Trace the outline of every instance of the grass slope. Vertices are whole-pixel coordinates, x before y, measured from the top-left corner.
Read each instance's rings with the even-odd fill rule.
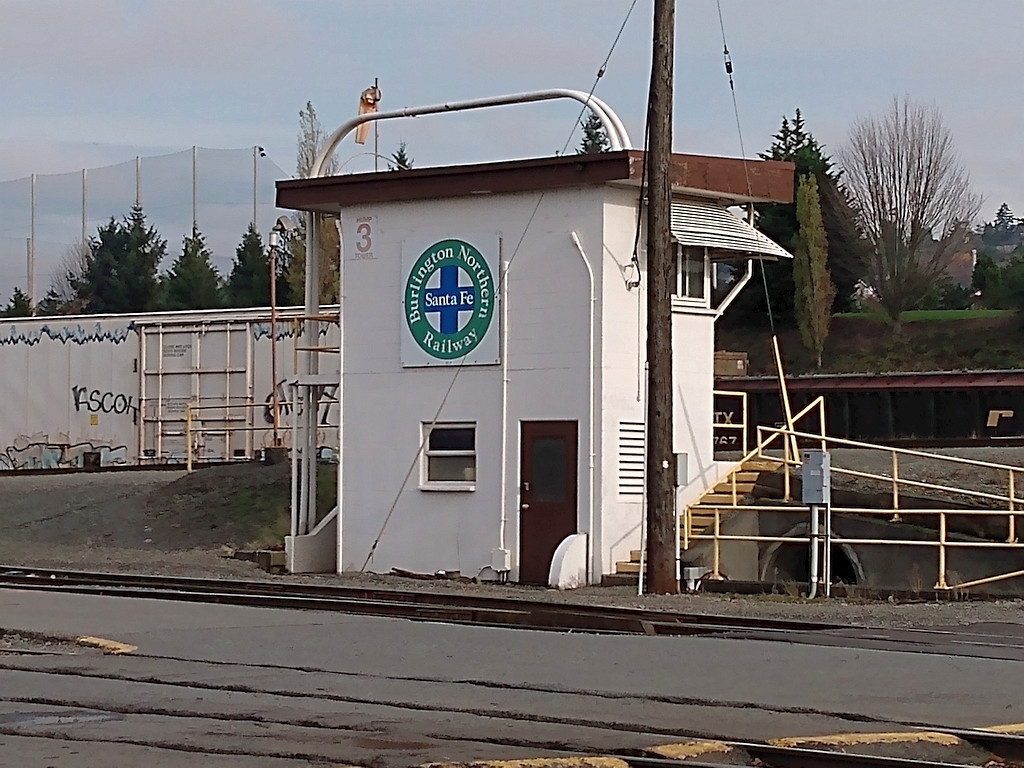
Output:
[[[814,373],[872,373],[906,371],[1000,370],[1024,368],[1024,335],[1019,318],[1012,312],[970,311],[905,313],[901,332],[897,335],[883,316],[874,314],[838,315],[833,318],[829,337],[826,343],[821,370],[815,369],[813,354],[804,347],[795,328],[780,329],[778,333],[785,369],[791,375]],[[715,349],[748,352],[751,375],[770,375],[774,373],[770,343],[771,334],[766,322],[763,329],[740,329],[718,328]]]

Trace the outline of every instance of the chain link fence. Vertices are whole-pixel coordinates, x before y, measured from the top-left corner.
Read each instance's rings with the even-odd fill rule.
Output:
[[[166,270],[181,251],[183,238],[191,233],[193,221],[205,238],[214,265],[224,278],[230,273],[236,249],[250,223],[254,222],[264,238],[279,214],[275,206],[275,180],[291,176],[258,147],[239,149],[209,149],[197,147],[165,155],[138,158],[113,165],[59,174],[43,174],[0,182],[0,309],[5,305],[16,286],[37,302],[44,297],[50,285],[60,280],[86,240],[95,236],[97,229],[113,218],[125,217],[137,201],[142,205],[148,222],[167,243],[167,254],[160,270]]]

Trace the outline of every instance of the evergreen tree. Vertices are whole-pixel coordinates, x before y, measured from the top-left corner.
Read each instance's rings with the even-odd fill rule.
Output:
[[[981,251],[977,256],[972,275],[972,288],[979,295],[980,303],[987,308],[1001,308],[1003,297],[1002,275],[999,267],[987,252]]]
[[[236,250],[236,254],[231,273],[225,285],[224,293],[226,305],[233,307],[259,307],[268,306],[270,302],[270,258],[269,250],[264,249],[261,236],[251,223]],[[277,306],[287,306],[301,301],[292,295],[288,279],[288,249],[282,249],[277,256],[277,271],[276,302]]]
[[[993,224],[994,228],[998,230],[1005,231],[1013,229],[1016,225],[1017,221],[1007,203],[1003,202],[997,211]]]
[[[8,318],[23,317],[31,316],[31,309],[28,295],[19,288],[15,287],[6,308],[0,314],[0,316]]]
[[[407,153],[407,147],[406,142],[401,141],[398,148],[391,156],[391,160],[389,163],[389,170],[403,170],[412,169],[414,161]]]
[[[802,341],[806,347],[815,353],[817,367],[821,368],[823,348],[829,332],[832,304],[837,290],[831,280],[827,264],[828,244],[823,222],[816,176],[808,174],[799,178],[796,199],[797,217],[799,226],[794,254],[793,271],[795,290],[795,313]]]
[[[37,306],[38,314],[48,316],[66,314],[74,314],[75,312],[68,310],[68,302],[63,299],[58,293],[56,288],[51,285],[48,289],[44,297]]]
[[[606,152],[610,150],[610,143],[600,118],[591,111],[588,117],[582,124],[583,134],[580,146],[577,150],[577,154],[588,154]]]
[[[1022,328],[1024,328],[1024,247],[1017,247],[1002,271],[1003,284],[1005,288],[1007,306],[1016,310],[1017,316]]]
[[[221,278],[211,263],[210,255],[202,235],[197,229],[193,229],[192,235],[184,237],[182,252],[161,282],[163,305],[165,309],[172,311],[196,309],[210,309],[222,306],[221,285]]]
[[[160,239],[155,229],[146,225],[142,206],[135,205],[128,216],[120,222],[113,218],[99,229],[96,237],[90,241],[90,249],[84,256],[81,276],[72,277],[72,286],[83,311],[91,313],[125,313],[149,311],[157,309],[158,291],[157,268],[166,251],[166,241]]]
[[[761,159],[793,162],[795,166],[794,186],[802,176],[814,175],[817,182],[821,214],[828,244],[828,265],[837,287],[836,309],[847,308],[854,292],[854,285],[863,275],[867,254],[856,224],[855,213],[834,169],[832,161],[822,146],[807,129],[801,111],[797,109],[792,121],[785,116],[767,152],[758,154]],[[763,326],[769,313],[778,325],[791,326],[797,321],[792,261],[763,262],[764,286],[745,290],[725,315],[725,322],[734,326]],[[758,206],[757,228],[791,252],[796,248],[799,229],[796,203],[763,205]],[[770,309],[765,297],[766,292],[770,300]]]
[[[978,228],[983,244],[990,247],[1007,246],[1018,246],[1024,239],[1024,229],[1021,225],[1020,220],[1015,217],[1008,205],[1004,202],[1000,206],[992,222],[986,222]]]
[[[258,232],[251,223],[237,248],[232,270],[225,287],[226,301],[227,305],[233,307],[260,307],[269,305],[270,298],[269,283],[269,257],[263,246],[262,239]]]

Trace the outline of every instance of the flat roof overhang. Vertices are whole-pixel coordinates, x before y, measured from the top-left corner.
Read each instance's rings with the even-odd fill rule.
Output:
[[[420,200],[536,191],[592,185],[611,184],[639,187],[642,179],[644,152],[637,150],[463,165],[434,167],[277,181],[277,206],[284,209],[337,213],[340,208],[358,204]],[[795,165],[788,162],[673,154],[670,171],[673,194],[713,200],[726,205],[753,203],[792,203]]]

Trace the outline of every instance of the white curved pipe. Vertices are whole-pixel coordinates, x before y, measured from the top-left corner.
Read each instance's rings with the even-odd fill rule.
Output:
[[[587,559],[588,581],[592,583],[597,570],[594,561],[594,545],[596,521],[595,480],[595,441],[594,437],[595,407],[595,318],[596,298],[594,273],[589,259],[576,232],[572,230],[571,238],[581,257],[587,270],[589,279],[589,333],[588,386],[588,457],[589,461],[588,472],[588,505],[589,527],[587,542]]]
[[[809,586],[808,599],[813,599],[817,596],[819,561],[819,509],[818,505],[811,504],[810,507],[810,547]]]
[[[629,137],[619,117],[599,98],[580,91],[568,89],[550,89],[538,91],[527,92],[394,110],[363,114],[351,119],[340,126],[332,133],[310,168],[309,178],[320,177],[329,159],[345,136],[361,124],[371,121],[483,108],[518,103],[525,103],[565,98],[577,100],[588,107],[600,119],[609,139],[611,150],[616,151],[631,148]]]
[[[508,471],[507,453],[508,437],[508,401],[509,379],[509,326],[508,322],[509,312],[508,305],[509,297],[508,272],[510,261],[502,261],[500,286],[501,290],[502,350],[501,433],[501,463],[500,498],[499,549],[506,550]]]

